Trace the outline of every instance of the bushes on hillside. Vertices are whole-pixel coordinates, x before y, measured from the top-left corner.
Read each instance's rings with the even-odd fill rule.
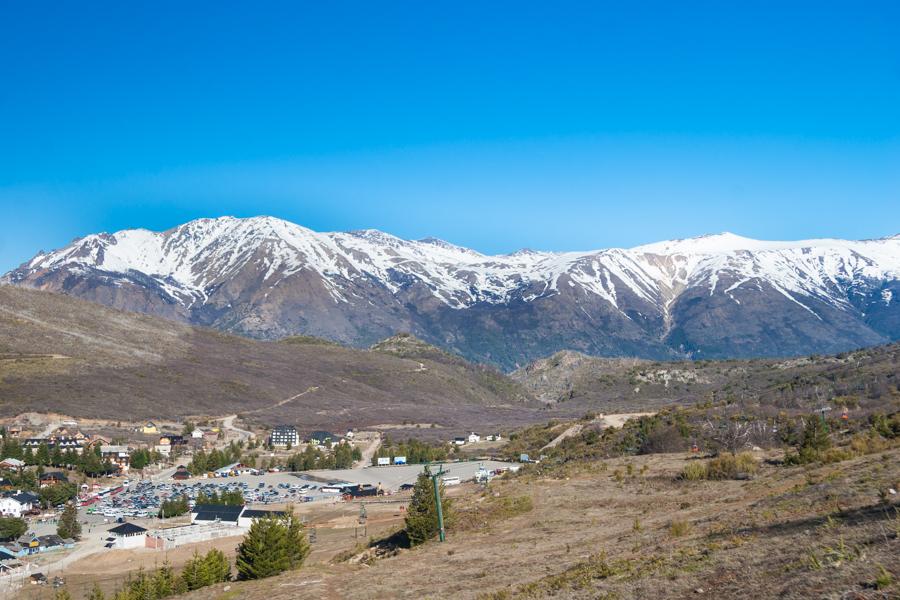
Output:
[[[754,474],[758,471],[758,463],[755,457],[749,452],[744,452],[736,454],[723,453],[705,462],[693,461],[685,465],[680,476],[681,479],[689,481],[738,479]]]

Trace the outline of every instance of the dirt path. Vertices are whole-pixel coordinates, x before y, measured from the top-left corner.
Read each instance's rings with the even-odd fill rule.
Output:
[[[358,470],[369,466],[373,457],[381,444],[381,435],[377,432],[371,432],[375,436],[374,438],[362,453],[362,457],[353,467],[353,469]]]
[[[240,413],[242,415],[246,415],[255,414],[280,407],[301,397],[309,393],[312,393],[319,390],[319,386],[312,386],[304,391],[295,395],[280,401],[272,405],[247,411]]]
[[[590,424],[601,423],[606,427],[622,427],[626,421],[643,416],[648,416],[656,414],[655,412],[644,412],[640,413],[623,413],[606,415],[602,415],[593,420]],[[584,429],[585,423],[576,423],[569,427],[540,449],[544,450],[552,448],[556,446],[564,440],[579,434]]]
[[[579,423],[576,423],[565,430],[559,435],[541,448],[541,451],[555,447],[565,439],[571,437],[580,433],[583,428],[583,424]]]
[[[644,416],[651,416],[657,413],[655,412],[640,412],[636,413],[625,413],[604,415],[600,419],[606,427],[621,427],[627,421],[634,418],[638,418]]]

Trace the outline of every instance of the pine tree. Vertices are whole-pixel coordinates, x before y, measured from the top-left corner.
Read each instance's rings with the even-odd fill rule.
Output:
[[[81,525],[77,519],[77,510],[73,502],[66,504],[58,524],[57,532],[60,537],[67,538],[78,539],[81,533]]]
[[[48,445],[45,443],[41,443],[38,448],[35,458],[38,465],[43,466],[47,466],[50,462],[50,453]]]
[[[210,584],[227,581],[230,579],[231,575],[230,563],[222,552],[216,549],[211,549],[203,559],[206,564],[206,568],[210,579]]]
[[[293,513],[292,507],[288,507],[288,516],[286,517],[287,535],[287,545],[289,561],[289,569],[295,569],[301,566],[310,552],[310,547],[303,525],[300,521]]]
[[[413,495],[408,508],[405,520],[405,529],[411,545],[415,546],[423,543],[436,536],[439,530],[436,507],[431,477],[424,472],[419,475],[413,490]],[[444,497],[444,486],[440,483],[441,505],[446,528],[453,518],[451,501]]]
[[[182,571],[181,577],[188,591],[195,590],[210,584],[208,571],[203,559],[195,548],[193,556],[185,565]]]
[[[165,562],[156,572],[153,577],[153,587],[155,598],[164,598],[173,595],[177,592],[176,579],[173,569],[169,563]]]
[[[290,569],[295,569],[301,566],[309,552],[309,545],[302,525],[294,515],[291,514],[285,517],[269,517],[256,520],[240,545],[236,561],[237,570],[242,579],[259,579],[275,575]]]
[[[62,452],[58,446],[54,446],[49,459],[49,463],[54,466],[61,466],[64,464],[63,460],[63,456]]]
[[[810,462],[816,460],[821,452],[828,450],[831,446],[831,442],[828,434],[827,427],[823,420],[817,417],[812,417],[807,420],[799,450],[799,454],[801,462]]]
[[[87,599],[88,600],[106,600],[105,594],[103,592],[98,583],[95,582],[91,591]]]

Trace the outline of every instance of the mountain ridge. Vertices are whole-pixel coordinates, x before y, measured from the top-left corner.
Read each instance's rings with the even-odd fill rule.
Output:
[[[824,239],[787,242],[753,240],[727,232],[633,247],[577,252],[520,251],[492,257],[433,237],[411,242],[375,229],[322,233],[272,217],[198,219],[162,232],[137,229],[85,236],[58,250],[42,253],[0,278],[3,283],[63,292],[119,308],[139,311],[264,339],[298,334],[319,336],[363,348],[402,330],[469,358],[509,369],[566,348],[601,356],[637,356],[650,359],[779,356],[835,352],[900,339],[900,236],[858,241]]]

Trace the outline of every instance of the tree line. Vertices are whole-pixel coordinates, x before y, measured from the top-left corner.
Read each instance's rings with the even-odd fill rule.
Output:
[[[302,471],[318,469],[346,469],[352,467],[353,463],[362,458],[360,449],[345,441],[332,446],[331,452],[326,452],[309,444],[302,452],[295,453],[286,460],[285,465],[290,471]]]
[[[443,461],[448,459],[449,453],[446,444],[430,444],[412,438],[404,442],[394,442],[387,436],[382,445],[372,457],[372,465],[377,465],[377,459],[386,457],[392,460],[398,456],[404,456],[409,464]]]

